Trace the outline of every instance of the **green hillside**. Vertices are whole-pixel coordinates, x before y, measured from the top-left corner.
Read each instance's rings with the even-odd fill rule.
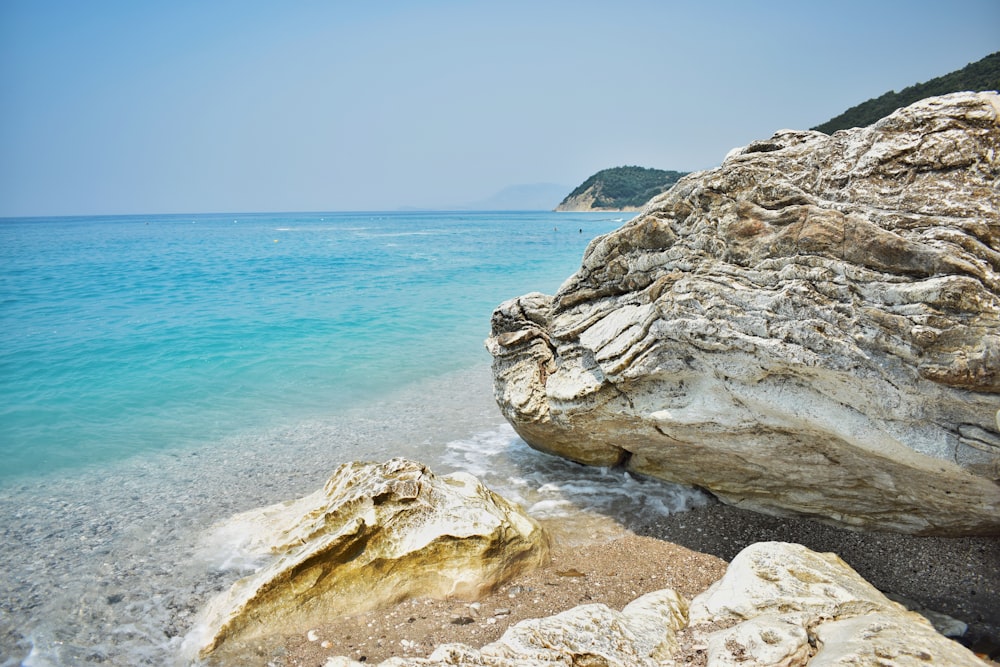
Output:
[[[829,134],[841,129],[867,126],[901,108],[927,97],[963,91],[1000,90],[1000,52],[996,52],[957,71],[906,88],[899,92],[891,91],[849,109],[840,115],[812,129]]]
[[[631,166],[622,166],[602,170],[591,176],[569,194],[556,210],[619,210],[639,208],[652,198],[673,186],[687,172],[681,172]]]

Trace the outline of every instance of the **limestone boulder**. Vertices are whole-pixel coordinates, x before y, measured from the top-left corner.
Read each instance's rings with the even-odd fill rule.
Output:
[[[635,472],[708,489],[726,503],[773,514],[809,516],[854,528],[943,535],[1000,534],[1000,97],[995,93],[959,93],[928,99],[898,111],[870,127],[837,132],[783,131],[730,153],[719,168],[687,176],[621,228],[590,243],[579,270],[552,296],[534,293],[502,303],[494,312],[490,339],[496,399],[505,417],[532,447],[592,465],[622,465]]]
[[[738,554],[723,577],[690,603],[688,633],[693,643],[706,646],[708,666],[741,666],[828,667],[835,665],[939,665],[979,667],[986,664],[968,649],[938,633],[927,619],[884,596],[833,553],[816,553],[799,544],[770,542],[751,545]]]
[[[218,529],[223,536],[239,536],[250,553],[270,554],[270,562],[255,573],[240,580],[210,603],[185,641],[185,653],[204,657],[220,648],[239,656],[256,637],[304,632],[316,624],[343,615],[380,608],[410,597],[452,598],[474,600],[509,578],[548,561],[548,541],[540,526],[519,507],[506,501],[464,472],[438,477],[421,464],[399,458],[381,464],[356,462],[339,466],[322,490],[298,500],[240,514]]]

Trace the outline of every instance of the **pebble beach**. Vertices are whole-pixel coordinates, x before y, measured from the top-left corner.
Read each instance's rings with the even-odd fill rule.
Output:
[[[362,614],[317,627],[311,634],[292,636],[262,650],[258,658],[297,666],[322,665],[327,657],[339,655],[374,664],[393,656],[427,656],[438,644],[458,642],[478,647],[496,640],[511,625],[523,619],[552,615],[582,604],[600,602],[618,610],[643,593],[671,587],[690,600],[723,575],[727,562],[746,545],[761,541],[794,541],[815,550],[835,552],[881,591],[917,611],[932,610],[969,621],[969,628],[961,641],[984,657],[996,656],[1000,614],[1000,541],[995,538],[923,538],[887,533],[859,534],[808,520],[771,517],[714,503],[648,522],[633,522],[625,515],[610,517],[621,532],[606,531],[603,539],[582,546],[556,542],[550,566],[505,584],[479,602],[412,600],[385,611]],[[547,521],[546,528],[556,535],[563,534],[560,526]]]

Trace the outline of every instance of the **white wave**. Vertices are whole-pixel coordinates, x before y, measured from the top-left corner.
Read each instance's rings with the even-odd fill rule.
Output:
[[[537,518],[544,518],[548,519],[569,516],[572,505],[567,499],[540,500],[527,509],[529,513]]]
[[[505,424],[494,429],[477,433],[468,438],[446,443],[443,459],[446,464],[474,475],[495,491],[527,508],[529,513],[540,519],[557,518],[586,523],[596,514],[622,523],[650,521],[663,516],[685,511],[709,502],[708,495],[697,489],[640,477],[618,468],[588,467],[531,449],[509,425]]]

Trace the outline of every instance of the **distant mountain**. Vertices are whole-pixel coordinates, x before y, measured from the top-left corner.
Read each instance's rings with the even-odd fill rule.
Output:
[[[890,114],[896,110],[928,97],[963,91],[982,91],[989,90],[1000,91],[1000,52],[996,52],[961,69],[925,82],[910,86],[899,92],[891,91],[849,109],[840,115],[812,129],[829,134],[841,129],[867,126]]]
[[[652,198],[673,186],[686,172],[670,171],[632,166],[623,166],[602,170],[591,176],[561,201],[555,211],[614,211],[637,210]]]
[[[548,183],[535,183],[508,186],[497,193],[486,199],[464,205],[460,208],[467,210],[542,210],[551,211],[561,199],[567,190],[567,186]]]

